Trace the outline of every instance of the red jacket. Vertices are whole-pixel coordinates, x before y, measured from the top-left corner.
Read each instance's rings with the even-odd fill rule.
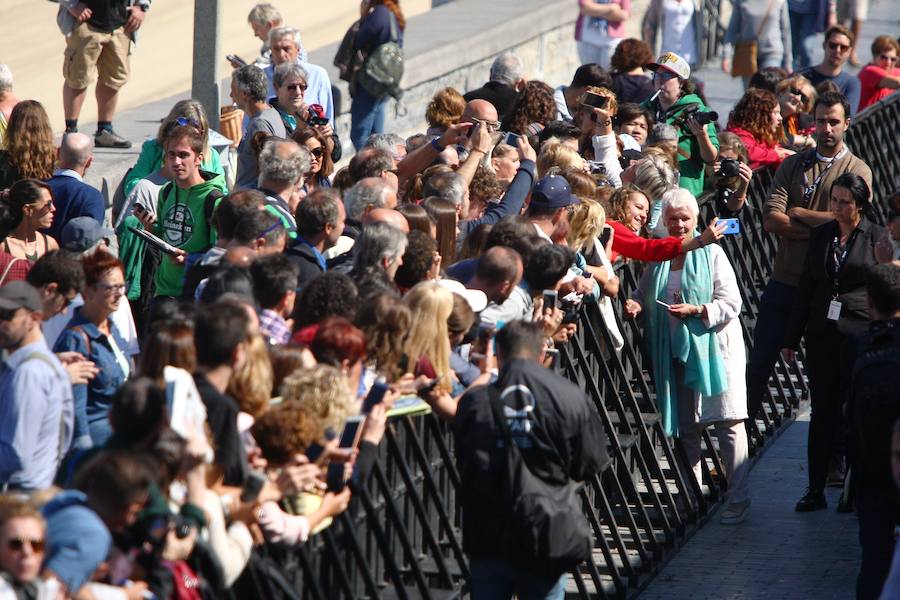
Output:
[[[618,254],[632,259],[648,262],[660,262],[670,260],[682,253],[682,238],[670,237],[659,239],[650,239],[639,236],[627,227],[616,221],[608,220],[607,224],[614,230],[612,246],[613,254],[610,258],[612,262]]]
[[[726,130],[733,133],[739,137],[743,143],[747,151],[750,162],[750,167],[754,170],[761,166],[776,168],[783,160],[775,150],[775,145],[769,145],[756,139],[750,132],[741,128],[734,127]]]

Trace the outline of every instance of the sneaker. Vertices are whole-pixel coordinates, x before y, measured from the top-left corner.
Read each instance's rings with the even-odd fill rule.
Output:
[[[95,147],[124,149],[132,147],[132,143],[111,130],[104,129],[95,134]]]
[[[742,523],[745,519],[751,503],[751,499],[749,498],[741,502],[729,503],[724,509],[720,516],[720,523],[724,525],[736,525]]]
[[[827,502],[823,491],[818,489],[811,488],[807,488],[806,492],[803,497],[799,500],[795,507],[795,512],[811,512],[827,508]]]

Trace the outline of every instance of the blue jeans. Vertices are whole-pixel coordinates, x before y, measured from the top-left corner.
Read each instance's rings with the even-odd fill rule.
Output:
[[[817,16],[816,14],[806,14],[789,11],[789,17],[791,28],[793,61],[795,71],[803,69],[810,66],[812,62],[810,49],[809,45],[816,33],[815,31]]]
[[[760,410],[769,380],[783,344],[784,333],[790,319],[796,288],[770,279],[760,300],[759,312],[754,332],[753,349],[749,358],[747,373],[748,417],[753,420]]]
[[[357,85],[357,91],[351,102],[351,130],[350,135],[352,143],[357,151],[364,146],[369,136],[373,133],[384,133],[385,110],[388,100],[388,95],[378,100],[361,87]]]
[[[519,600],[563,600],[565,593],[565,586],[568,574],[564,573],[560,576],[547,575],[511,565],[507,560],[477,557],[470,557],[470,566],[472,582],[472,600],[510,600],[515,593]]]

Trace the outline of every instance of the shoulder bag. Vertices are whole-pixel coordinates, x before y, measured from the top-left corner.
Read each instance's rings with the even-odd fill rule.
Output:
[[[754,39],[745,41],[735,42],[731,73],[733,77],[744,76],[748,77],[754,75],[758,69],[758,40],[772,11],[774,0],[769,0],[765,15],[755,33]]]

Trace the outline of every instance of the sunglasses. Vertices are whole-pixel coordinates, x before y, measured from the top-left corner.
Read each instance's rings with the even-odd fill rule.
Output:
[[[798,88],[790,88],[789,92],[793,95],[798,96],[803,104],[807,103],[809,98]]]
[[[44,551],[45,541],[41,539],[36,539],[14,538],[7,541],[7,549],[14,552],[19,552],[23,551],[26,544],[30,546],[33,552],[40,553]]]
[[[845,52],[849,50],[851,46],[849,45],[841,44],[834,42],[829,42],[828,45],[829,49],[834,50],[840,50],[841,52]]]
[[[320,146],[309,150],[309,151],[313,156],[317,158],[321,158],[322,157],[324,153],[324,149]]]
[[[305,92],[307,90],[308,86],[309,85],[301,83],[299,84],[291,84],[284,86],[290,91],[301,91]]]
[[[176,124],[180,126],[191,126],[196,128],[202,131],[202,128],[200,124],[197,120],[190,118],[182,117],[178,117],[175,121]]]
[[[654,73],[653,78],[653,82],[660,81],[664,82],[675,78],[678,76],[671,72],[663,70],[659,70]]]

